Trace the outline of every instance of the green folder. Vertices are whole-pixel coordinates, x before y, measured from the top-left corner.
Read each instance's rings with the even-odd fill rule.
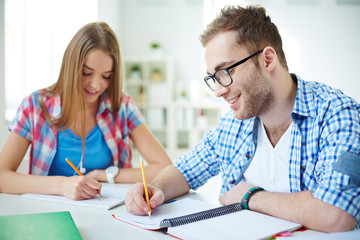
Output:
[[[70,240],[82,239],[74,222],[69,211],[65,211],[63,212],[54,212],[44,213],[28,214],[12,215],[0,216],[0,239],[12,240],[19,239],[23,240],[28,239],[49,239],[53,240],[62,239]]]

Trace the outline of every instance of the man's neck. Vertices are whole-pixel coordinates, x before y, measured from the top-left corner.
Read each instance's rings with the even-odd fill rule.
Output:
[[[289,73],[288,73],[281,76],[274,81],[274,88],[275,100],[271,108],[263,115],[259,116],[263,123],[267,134],[269,139],[273,146],[275,146],[290,125],[292,121],[291,117],[291,113],[295,102],[297,87],[296,83],[294,82]]]

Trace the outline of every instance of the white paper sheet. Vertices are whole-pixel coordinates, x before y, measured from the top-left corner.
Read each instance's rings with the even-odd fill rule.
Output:
[[[98,195],[93,199],[81,200],[72,200],[63,196],[55,195],[33,194],[23,194],[22,197],[32,199],[39,200],[43,200],[59,202],[69,204],[73,204],[83,206],[94,207],[98,207],[102,208],[109,209],[113,208],[124,203],[125,198],[128,188],[122,188],[105,185],[103,185],[101,189],[101,193],[102,197]]]

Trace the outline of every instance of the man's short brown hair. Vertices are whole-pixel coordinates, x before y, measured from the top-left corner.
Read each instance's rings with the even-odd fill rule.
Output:
[[[278,56],[279,61],[284,68],[288,70],[286,59],[282,47],[282,39],[275,24],[271,22],[270,17],[266,15],[266,10],[260,6],[249,6],[245,7],[237,6],[227,6],[222,9],[220,13],[206,28],[200,36],[201,45],[202,44],[204,48],[210,40],[216,35],[221,32],[233,31],[237,31],[237,43],[246,47],[251,54],[263,49],[267,46],[270,46],[274,48]]]

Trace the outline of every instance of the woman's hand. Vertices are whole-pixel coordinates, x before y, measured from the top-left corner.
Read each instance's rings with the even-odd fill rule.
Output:
[[[107,182],[106,174],[105,170],[100,169],[96,169],[96,170],[91,171],[84,176],[86,176],[93,179],[97,181],[106,182]]]
[[[96,195],[100,193],[101,185],[98,181],[89,177],[85,176],[74,176],[70,177],[65,177],[62,186],[62,195],[70,199],[77,200],[81,200],[94,198]]]

